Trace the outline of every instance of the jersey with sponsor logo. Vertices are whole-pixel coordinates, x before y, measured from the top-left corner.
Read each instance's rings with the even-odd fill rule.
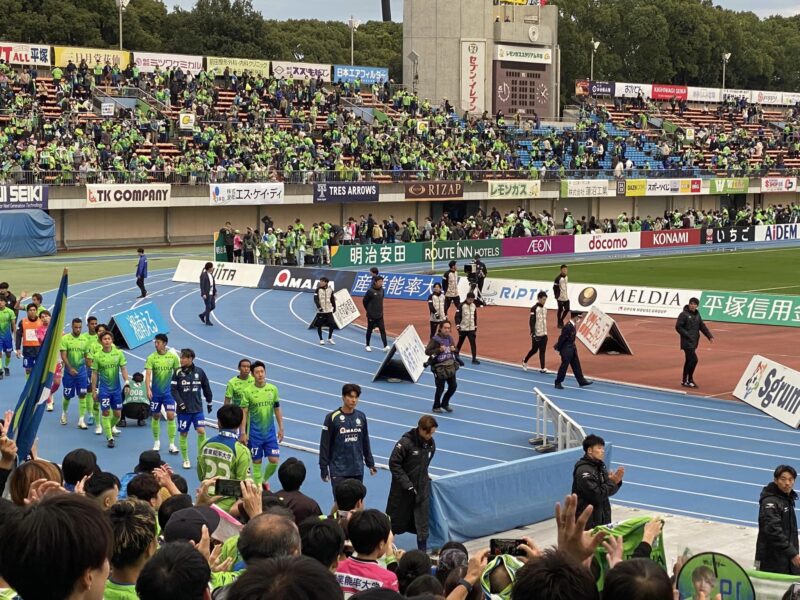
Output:
[[[221,430],[219,435],[209,439],[201,446],[198,452],[197,473],[200,481],[215,477],[225,479],[243,480],[252,478],[251,467],[251,455],[249,449],[238,441],[238,431]],[[225,497],[216,504],[227,511],[232,507],[236,499],[232,497]]]
[[[274,409],[280,406],[278,390],[276,386],[268,383],[261,387],[255,384],[246,389],[242,401],[241,407],[248,409],[249,421],[248,436],[264,439],[274,424]]]
[[[173,353],[168,351],[163,354],[156,352],[151,353],[146,360],[145,369],[151,369],[151,390],[154,395],[167,395],[170,391],[172,378],[176,371],[181,368],[180,359]]]
[[[16,325],[16,316],[13,310],[7,307],[0,311],[0,339],[11,335]]]
[[[85,359],[88,354],[88,340],[82,335],[75,336],[71,332],[62,336],[60,346],[60,351],[65,352],[68,363],[80,373],[85,371]]]
[[[120,375],[121,367],[127,364],[125,356],[118,348],[114,347],[108,352],[101,350],[92,356],[92,370],[97,372],[98,387],[110,391],[116,391],[121,389],[120,382]]]
[[[226,387],[225,398],[230,398],[233,404],[237,406],[241,406],[244,394],[247,388],[253,385],[254,379],[253,375],[249,375],[247,379],[244,380],[237,376],[229,380]]]

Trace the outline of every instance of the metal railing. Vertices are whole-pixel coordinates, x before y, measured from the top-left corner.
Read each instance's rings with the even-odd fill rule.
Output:
[[[545,394],[535,387],[536,403],[535,436],[528,441],[535,447],[537,452],[544,453],[565,450],[581,446],[586,435],[582,427],[575,422],[572,418],[554,404]]]
[[[0,173],[0,184],[44,184],[58,186],[84,185],[88,183],[165,183],[190,186],[217,183],[248,183],[283,182],[289,185],[309,185],[315,183],[338,182],[374,181],[385,183],[410,183],[422,181],[461,181],[467,183],[494,180],[526,180],[559,181],[563,179],[615,179],[613,170],[566,170],[562,173],[552,168],[542,176],[540,172],[533,173],[527,169],[506,170],[436,171],[404,170],[347,170],[286,171],[270,168],[263,171],[233,174],[213,169],[183,170],[180,174],[174,170],[147,170],[132,172],[128,170],[99,170],[89,171],[33,169]],[[647,171],[640,169],[626,172],[621,179],[697,178],[732,177],[760,177],[772,172],[784,175],[800,175],[800,169],[782,169],[771,167],[743,174],[733,171],[717,171],[701,169],[655,169]]]

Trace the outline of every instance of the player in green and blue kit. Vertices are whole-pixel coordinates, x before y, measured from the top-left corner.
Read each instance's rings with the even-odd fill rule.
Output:
[[[113,336],[110,332],[106,331],[99,335],[102,347],[101,351],[95,353],[92,357],[92,387],[94,401],[100,403],[102,414],[102,429],[105,433],[108,447],[112,448],[116,445],[113,435],[120,433],[115,427],[120,418],[123,404],[122,389],[120,382],[120,372],[126,385],[128,384],[127,362],[123,353],[113,345]]]
[[[150,404],[152,418],[151,426],[154,442],[153,450],[160,451],[160,423],[162,406],[166,412],[169,443],[169,452],[176,455],[179,451],[175,444],[177,425],[175,418],[176,403],[171,394],[171,384],[173,375],[181,366],[178,356],[167,349],[168,337],[164,334],[157,334],[154,340],[155,352],[149,355],[145,364],[145,386]]]
[[[86,358],[88,354],[88,340],[82,333],[82,319],[74,318],[71,324],[71,332],[62,336],[60,346],[60,354],[64,369],[62,382],[63,392],[61,424],[67,425],[67,413],[70,401],[77,395],[79,399],[79,415],[78,428],[85,430],[87,426],[84,420],[84,416],[87,411],[87,402],[86,398],[88,387],[88,375],[86,365]]]
[[[280,455],[279,442],[283,439],[284,431],[278,391],[277,387],[266,382],[266,371],[265,364],[257,360],[252,366],[252,371],[255,381],[245,392],[241,407],[245,410],[245,420],[249,417],[248,436],[248,442],[253,462],[253,480],[259,486],[264,482],[268,481],[277,469]],[[262,476],[261,463],[265,455],[268,459],[269,463]],[[277,421],[277,433],[275,426]]]
[[[226,404],[217,411],[217,419],[219,434],[199,446],[197,468],[197,473],[200,481],[216,477],[239,480],[252,479],[250,452],[247,447],[238,441],[239,429],[243,421],[243,410],[238,406]],[[236,497],[224,497],[216,503],[222,509],[229,512],[236,501]]]
[[[98,324],[96,317],[88,317],[87,324],[88,333],[85,333],[88,343],[87,370],[91,382],[91,369],[92,363],[91,358],[96,352],[100,351],[102,347],[99,340],[99,335],[103,332],[109,330],[105,324]],[[102,431],[100,415],[100,404],[90,399],[88,403],[87,410],[86,425],[96,424],[95,433],[99,435]]]
[[[251,360],[244,358],[239,361],[238,368],[240,373],[227,383],[224,400],[225,405],[232,403],[236,406],[241,406],[244,392],[247,388],[253,384],[254,379],[251,373]],[[239,439],[246,445],[247,419],[243,419],[239,429]]]
[[[6,305],[6,298],[0,295],[0,350],[4,355],[2,368],[0,368],[0,379],[3,379],[4,375],[10,375],[10,360],[13,349],[13,333],[16,327],[16,314],[12,308]]]

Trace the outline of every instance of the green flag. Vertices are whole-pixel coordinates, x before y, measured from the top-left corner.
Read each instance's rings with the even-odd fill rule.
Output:
[[[629,560],[642,541],[645,525],[654,518],[645,516],[626,520],[621,522],[594,527],[592,534],[602,531],[609,535],[623,538],[623,560]],[[603,590],[605,576],[609,569],[606,557],[606,551],[602,545],[596,549],[594,560],[599,574],[597,580],[598,590]],[[653,541],[650,559],[667,569],[666,560],[663,543],[663,535],[660,533]]]

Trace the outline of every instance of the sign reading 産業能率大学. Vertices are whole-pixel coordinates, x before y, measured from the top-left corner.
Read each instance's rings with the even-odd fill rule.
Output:
[[[795,327],[800,327],[800,296],[785,296],[737,292],[704,291],[700,297],[699,311],[703,319],[711,321],[756,324]]]
[[[209,201],[212,206],[233,205],[249,205],[282,204],[284,200],[284,182],[271,182],[269,183],[215,183],[209,184]]]
[[[48,210],[48,187],[44,185],[0,185],[0,212],[8,210],[27,209],[37,209]]]
[[[800,373],[781,364],[759,355],[754,355],[741,377],[733,393],[734,396],[759,409],[785,424],[795,428],[800,427]]]
[[[385,298],[390,299],[420,300],[427,301],[428,297],[432,292],[434,283],[441,283],[441,276],[435,275],[380,273],[384,278],[383,286]],[[358,272],[350,290],[353,296],[364,296],[373,284],[373,275],[369,272]]]
[[[168,206],[171,196],[171,184],[86,184],[86,208],[116,208],[140,206]]]

